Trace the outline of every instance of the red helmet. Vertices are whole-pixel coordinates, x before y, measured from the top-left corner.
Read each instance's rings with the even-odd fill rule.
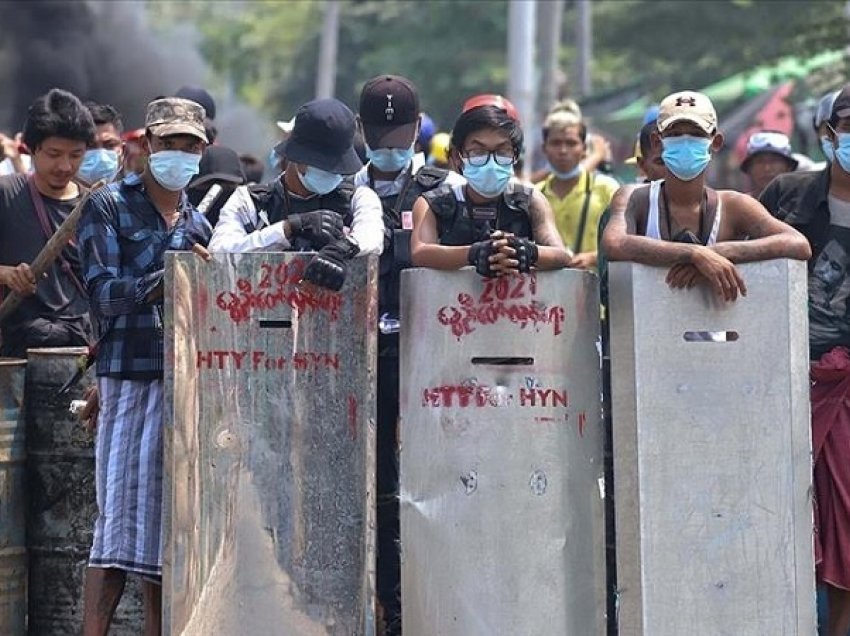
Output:
[[[520,122],[519,112],[513,104],[506,98],[500,95],[494,94],[481,94],[469,98],[464,103],[462,109],[462,114],[474,108],[481,106],[490,105],[495,106],[503,110],[513,119],[518,123]]]
[[[136,129],[125,131],[121,137],[123,141],[134,141],[143,138],[145,135],[145,128]]]

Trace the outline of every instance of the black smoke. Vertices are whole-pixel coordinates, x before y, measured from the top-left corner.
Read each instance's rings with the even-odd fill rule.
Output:
[[[77,0],[25,0],[0,3],[0,87],[0,129],[9,132],[20,130],[30,102],[53,87],[65,88],[81,98],[112,104],[123,114],[127,129],[142,126],[145,105],[156,96],[173,94],[179,86],[189,83],[204,84],[205,67],[195,48],[187,38],[168,37],[153,31],[147,21],[143,2],[101,2]]]

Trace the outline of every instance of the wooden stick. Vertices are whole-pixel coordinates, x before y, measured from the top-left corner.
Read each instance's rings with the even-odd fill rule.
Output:
[[[51,266],[75,233],[78,222],[84,207],[93,191],[107,184],[103,179],[94,184],[83,195],[64,222],[59,226],[29,266],[37,282]],[[24,298],[11,290],[0,306],[0,322],[6,319],[20,304]]]

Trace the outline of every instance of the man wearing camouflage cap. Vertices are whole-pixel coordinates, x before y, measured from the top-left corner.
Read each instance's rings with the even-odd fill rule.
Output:
[[[91,194],[77,229],[85,285],[90,298],[91,315],[100,328],[95,361],[100,401],[95,454],[98,515],[85,583],[84,636],[106,635],[129,572],[143,577],[146,634],[159,633],[161,618],[161,558],[163,371],[162,294],[165,250],[193,250],[203,253],[212,231],[206,220],[188,201],[184,189],[198,170],[201,155],[207,144],[203,108],[190,100],[169,97],[150,102],[146,112],[144,151],[148,157],[147,168],[140,176],[130,175]]]

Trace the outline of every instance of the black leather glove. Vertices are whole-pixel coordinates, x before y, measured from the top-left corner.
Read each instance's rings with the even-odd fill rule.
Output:
[[[289,223],[292,235],[306,239],[316,248],[320,248],[332,242],[344,238],[342,215],[330,210],[316,210],[314,211],[291,215],[286,219]]]
[[[528,239],[514,236],[508,239],[508,246],[514,250],[516,254],[514,258],[518,261],[517,270],[522,273],[528,273],[536,265],[538,258],[538,246],[532,241]]]
[[[303,275],[303,280],[310,282],[318,286],[324,287],[333,291],[340,291],[345,281],[347,273],[347,261],[359,254],[359,247],[347,239],[347,237],[324,246],[309,263]]]
[[[478,274],[485,277],[494,277],[495,273],[492,268],[489,258],[495,253],[493,240],[485,240],[474,243],[470,247],[468,253],[468,263],[474,266]]]

